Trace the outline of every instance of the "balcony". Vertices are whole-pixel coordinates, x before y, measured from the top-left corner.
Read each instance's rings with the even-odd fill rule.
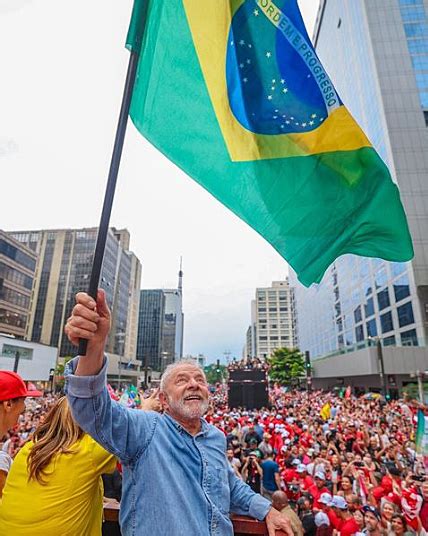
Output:
[[[253,535],[268,536],[268,533],[265,522],[261,522],[249,517],[232,515],[231,517],[235,536],[248,536]],[[103,525],[103,536],[120,536],[121,534],[118,521],[119,515],[119,506],[109,504],[104,506],[104,517],[105,521]],[[285,536],[285,533],[281,531],[277,531],[275,536]]]

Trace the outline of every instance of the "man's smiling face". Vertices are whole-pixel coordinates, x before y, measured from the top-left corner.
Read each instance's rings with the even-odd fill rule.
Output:
[[[182,420],[190,420],[202,417],[207,412],[209,395],[208,386],[204,373],[199,367],[190,363],[184,363],[181,365],[177,365],[168,377],[163,390],[159,395],[164,407],[172,417]]]

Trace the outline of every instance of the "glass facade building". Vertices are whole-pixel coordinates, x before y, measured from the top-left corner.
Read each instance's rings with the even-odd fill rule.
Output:
[[[167,365],[176,361],[183,357],[184,318],[182,300],[182,281],[183,273],[180,267],[178,289],[164,289],[142,290],[141,294],[138,325],[137,358],[154,370],[163,371]]]
[[[60,356],[74,355],[76,350],[63,335],[63,327],[74,306],[76,293],[88,288],[97,236],[97,228],[73,230],[52,230],[13,232],[8,234],[37,254],[37,264],[30,316],[26,332],[26,339],[60,348]],[[105,290],[108,303],[112,311],[112,327],[106,349],[109,352],[130,358],[135,357],[137,329],[131,323],[137,323],[137,316],[130,314],[137,301],[138,306],[141,277],[141,266],[134,254],[123,247],[129,244],[129,232],[110,229],[108,233],[99,286]],[[135,341],[128,341],[133,336]]]
[[[344,103],[362,127],[390,170],[394,180],[400,189],[414,244],[415,259],[408,263],[394,263],[348,255],[340,258],[329,269],[320,285],[306,289],[291,275],[296,294],[297,328],[300,350],[309,350],[314,358],[345,350],[352,350],[364,345],[372,338],[380,337],[384,345],[425,345],[428,321],[428,171],[427,91],[428,71],[428,0],[354,0],[347,2],[340,0],[321,0],[314,37],[317,53],[330,75]]]
[[[30,303],[36,265],[36,254],[4,232],[0,230],[0,332],[20,338],[24,338],[30,309]]]
[[[141,290],[140,299],[138,328],[137,351],[137,359],[142,360],[143,366],[147,366],[154,370],[162,370],[162,356],[163,321],[165,314],[165,295],[161,289],[153,290]]]

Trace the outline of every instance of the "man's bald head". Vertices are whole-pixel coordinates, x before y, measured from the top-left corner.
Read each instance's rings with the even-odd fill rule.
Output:
[[[280,511],[284,508],[288,506],[289,503],[288,498],[285,492],[281,491],[275,491],[272,496],[272,504],[274,508]]]

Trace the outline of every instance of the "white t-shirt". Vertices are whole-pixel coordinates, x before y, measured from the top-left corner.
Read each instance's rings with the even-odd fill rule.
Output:
[[[12,460],[9,454],[3,450],[0,450],[0,471],[2,471],[8,474],[9,471],[11,467],[12,461]]]

